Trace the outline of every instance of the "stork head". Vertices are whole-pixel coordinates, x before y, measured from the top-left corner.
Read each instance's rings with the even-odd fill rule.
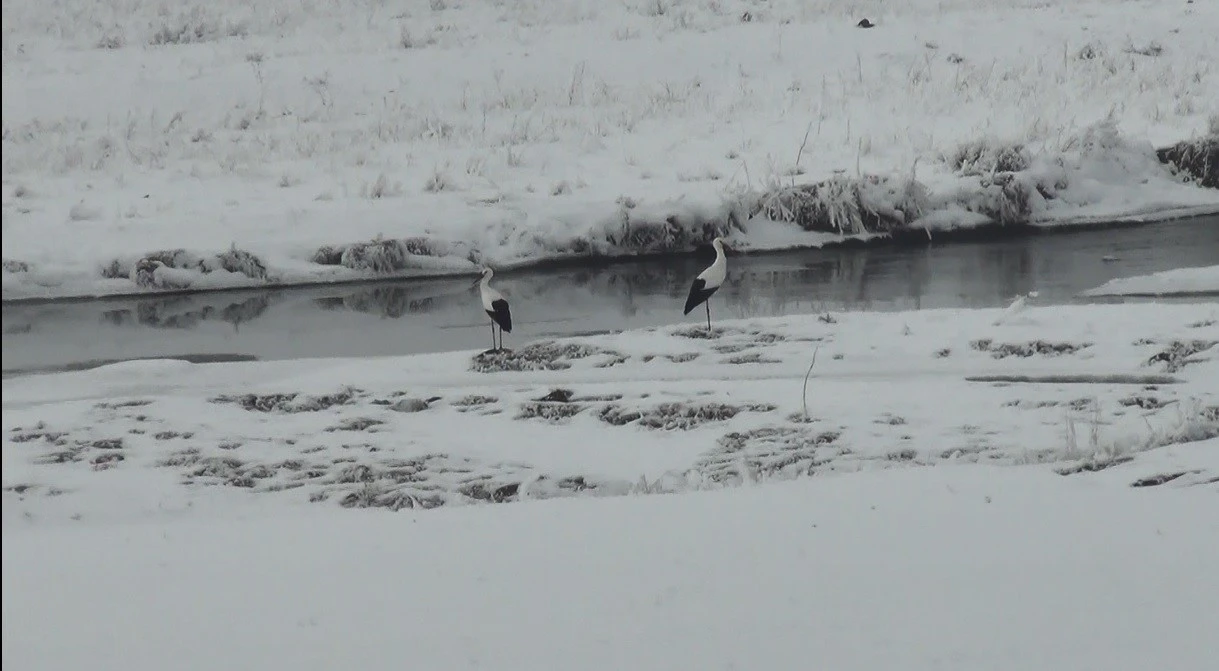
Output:
[[[712,245],[722,251],[726,250],[725,246],[726,238],[722,236],[716,236],[712,241]]]

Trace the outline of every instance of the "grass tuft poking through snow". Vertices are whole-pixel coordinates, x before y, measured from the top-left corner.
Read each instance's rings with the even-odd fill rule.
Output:
[[[607,368],[624,362],[627,359],[615,351],[591,345],[579,343],[565,343],[557,341],[544,341],[530,344],[518,350],[503,349],[484,352],[473,357],[470,370],[485,373],[516,371],[563,370],[571,368],[573,360],[596,359],[598,368]]]
[[[211,256],[203,257],[183,249],[156,251],[137,259],[123,258],[114,259],[102,268],[101,275],[108,279],[128,278],[138,286],[153,289],[217,288],[245,283],[234,276],[256,280],[268,280],[268,271],[261,259],[249,252],[233,246],[227,251]]]
[[[927,187],[912,179],[905,180],[871,175],[858,179],[839,176],[815,184],[781,187],[762,195],[758,200],[754,214],[761,213],[770,220],[794,224],[806,231],[818,231],[846,235],[888,232],[902,227],[918,218],[928,206]]]
[[[956,172],[963,175],[989,175],[999,172],[1019,172],[1029,168],[1031,155],[1022,143],[1007,143],[992,141],[973,140],[960,145],[947,160],[951,168]]]
[[[1186,179],[1206,188],[1219,189],[1219,113],[1209,119],[1208,133],[1196,139],[1182,141],[1170,146],[1157,149],[1157,156],[1161,162],[1170,166],[1176,173],[1184,175]]]
[[[322,265],[338,265],[357,270],[364,270],[381,274],[392,273],[413,268],[436,268],[435,259],[458,254],[461,247],[438,241],[418,237],[398,240],[384,240],[380,239],[343,245],[324,246],[317,249],[311,258],[313,262]],[[467,256],[471,263],[475,262],[473,256]]]

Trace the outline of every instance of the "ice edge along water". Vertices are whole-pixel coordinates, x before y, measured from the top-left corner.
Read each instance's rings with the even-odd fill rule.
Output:
[[[865,222],[934,230],[992,220],[1041,224],[1219,211],[1219,192],[1182,183],[1157,161],[1153,147],[1203,135],[1219,116],[1214,3],[1144,4],[1106,0],[1078,9],[976,2],[851,5],[879,25],[862,31],[840,5],[793,2],[521,3],[408,3],[401,6],[193,3],[161,8],[85,3],[71,12],[26,0],[5,4],[3,296],[6,300],[465,272],[484,262],[506,269],[557,258],[683,252],[721,232],[743,251],[816,246],[858,233]],[[763,202],[763,195],[829,180],[830,186],[808,201],[818,230],[772,220],[792,213],[792,200]]]
[[[1121,296],[1166,296],[1219,295],[1219,265],[1179,268],[1150,274],[1112,279],[1100,286],[1086,290],[1080,294],[1086,297]]]

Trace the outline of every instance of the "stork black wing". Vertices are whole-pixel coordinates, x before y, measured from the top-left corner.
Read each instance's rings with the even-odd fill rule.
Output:
[[[705,288],[705,280],[701,279],[695,279],[691,287],[684,309],[684,314],[688,314],[696,307],[704,302],[715,293],[718,287],[710,289]]]
[[[508,302],[503,299],[499,299],[492,302],[492,310],[486,311],[492,320],[505,332],[512,332],[512,320]]]

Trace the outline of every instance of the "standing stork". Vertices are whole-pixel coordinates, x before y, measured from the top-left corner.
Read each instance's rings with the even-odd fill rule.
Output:
[[[712,242],[716,255],[714,262],[696,277],[692,284],[685,305],[683,314],[687,315],[700,304],[706,304],[708,332],[711,332],[711,319],[708,299],[714,294],[723,283],[726,277],[726,260],[722,237],[715,237]]]
[[[512,320],[508,302],[499,292],[489,286],[489,282],[494,274],[492,268],[484,268],[479,282],[481,301],[484,310],[491,320],[491,329],[493,341],[492,351],[502,351],[503,332],[512,332]],[[495,340],[495,328],[498,324],[500,332],[498,347]]]

